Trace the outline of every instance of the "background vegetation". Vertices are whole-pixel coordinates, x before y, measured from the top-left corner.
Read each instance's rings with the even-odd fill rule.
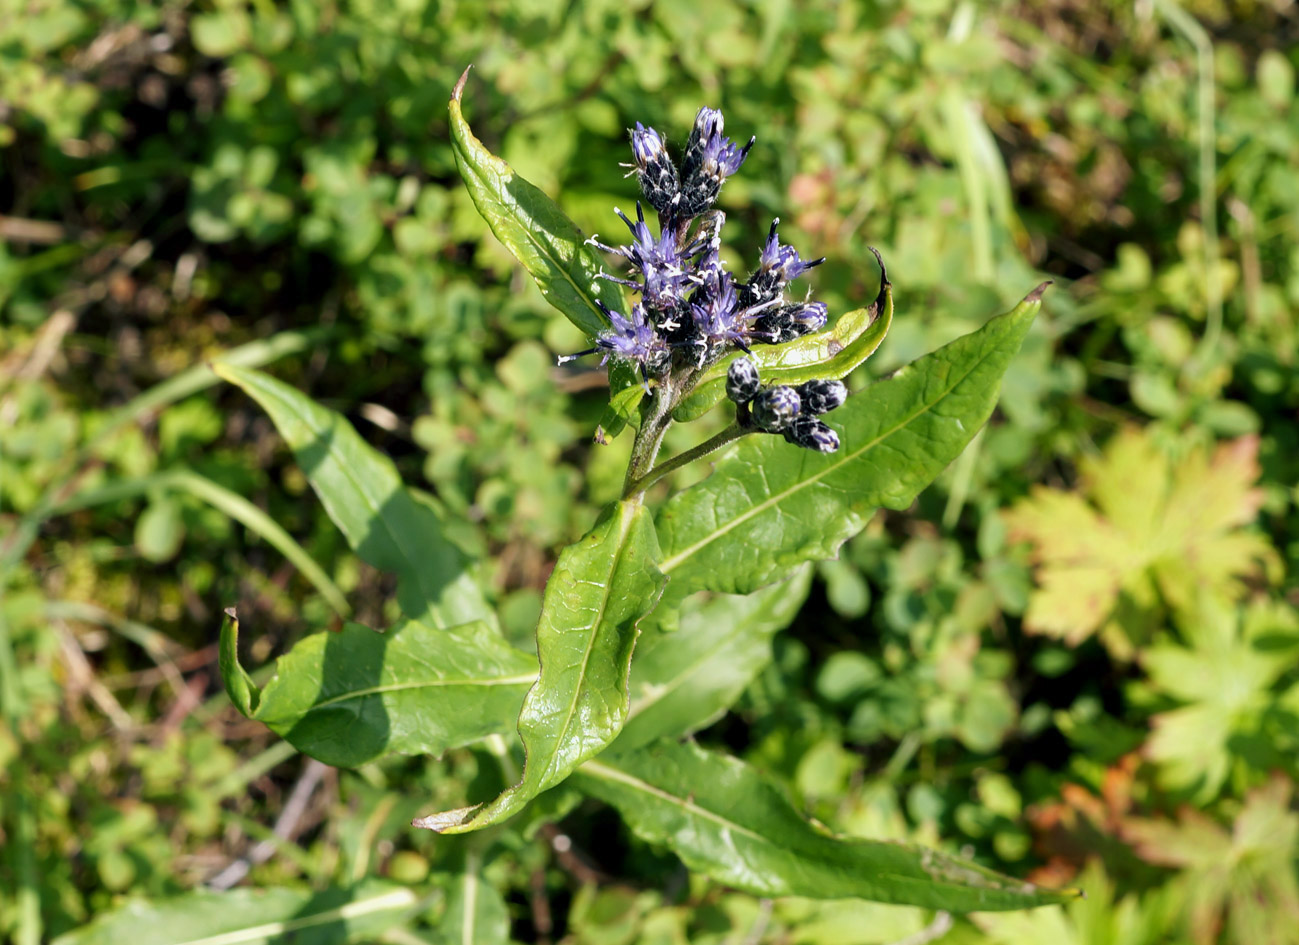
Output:
[[[384,941],[457,941],[468,901],[483,941],[885,943],[948,927],[921,910],[855,902],[762,901],[688,878],[674,857],[636,841],[598,804],[538,817],[531,837],[439,838],[406,826],[413,814],[453,806],[496,765],[486,748],[330,770],[235,713],[220,688],[215,645],[222,608],[238,604],[255,667],[330,621],[329,595],[345,594],[358,621],[382,626],[395,616],[391,581],[351,555],[263,414],[201,365],[230,348],[336,409],[467,524],[462,540],[491,553],[483,580],[513,638],[526,644],[553,557],[617,494],[630,437],[591,443],[606,398],[601,371],[553,366],[584,342],[490,237],[458,181],[447,135],[446,98],[465,64],[475,63],[465,105],[478,134],[591,232],[617,230],[611,207],[632,204],[625,128],[640,119],[680,142],[700,104],[723,108],[731,134],[759,141],[723,194],[730,257],[752,260],[773,214],[801,252],[828,257],[814,284],[834,315],[874,298],[878,273],[866,245],[881,249],[897,293],[895,326],[854,387],[982,323],[1048,276],[1057,280],[988,428],[909,513],[879,514],[838,560],[817,565],[805,602],[734,712],[704,734],[782,780],[799,806],[844,833],[941,843],[1012,874],[1087,887],[1085,903],[957,921],[942,941],[1084,944],[1299,942],[1299,612],[1299,181],[1299,14],[1283,0],[1108,2],[559,2],[2,0],[0,25],[0,933],[26,945],[68,933],[128,902],[241,883],[273,891],[222,900],[291,914],[323,887],[384,880],[418,890],[423,907]],[[320,934],[367,938],[358,924]]]

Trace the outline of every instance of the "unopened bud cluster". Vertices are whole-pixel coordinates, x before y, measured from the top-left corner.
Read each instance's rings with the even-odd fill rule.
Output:
[[[599,276],[632,289],[639,297],[627,314],[601,307],[611,326],[597,338],[595,347],[580,354],[601,353],[631,362],[640,372],[648,390],[650,380],[689,376],[737,348],[748,352],[753,344],[782,344],[826,325],[827,307],[820,302],[787,300],[787,285],[824,260],[803,260],[794,248],[780,243],[774,221],[755,270],[742,282],[725,269],[720,258],[720,232],[725,214],[712,208],[726,179],[741,167],[755,140],[739,145],[723,135],[722,112],[707,107],[700,110],[679,162],[674,162],[660,133],[639,123],[630,133],[633,161],[631,173],[636,174],[646,203],[658,213],[658,233],[656,237],[638,201],[634,220],[615,208],[631,232],[632,242],[615,248],[592,237],[587,243],[629,261],[632,279],[601,272]]]
[[[840,445],[837,433],[817,417],[842,405],[847,397],[847,387],[840,380],[812,379],[796,387],[783,385],[763,387],[756,366],[747,357],[733,361],[728,370],[726,389],[728,397],[737,404],[741,422],[763,432],[783,435],[787,441],[801,447],[827,453],[837,451]]]

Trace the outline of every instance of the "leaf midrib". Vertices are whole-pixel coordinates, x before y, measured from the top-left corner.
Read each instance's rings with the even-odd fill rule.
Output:
[[[995,347],[972,364],[970,368],[921,409],[909,415],[889,429],[850,454],[844,455],[815,474],[800,480],[792,486],[754,506],[719,529],[660,563],[659,570],[668,575],[681,563],[704,547],[794,494],[811,485],[877,446],[919,417],[929,412],[990,357],[996,351]]]
[[[726,829],[744,836],[758,843],[768,846],[773,846],[772,841],[749,828],[737,823],[698,805],[690,800],[663,790],[643,780],[618,769],[595,761],[589,761],[580,766],[580,770],[592,776],[626,784],[637,790],[650,795],[680,808],[690,814],[715,823]]]
[[[510,676],[434,680],[406,683],[396,683],[376,686],[351,691],[313,704],[310,710],[316,710],[383,693],[462,686],[481,686],[488,687],[529,684],[535,682],[538,674],[534,672],[523,674],[517,674]]]
[[[608,608],[608,603],[612,596],[613,577],[626,551],[627,539],[632,523],[640,507],[629,504],[625,504],[620,507],[620,528],[617,551],[612,557],[596,617],[589,625],[593,631],[589,634],[581,665],[581,670],[562,726],[560,730],[560,737],[553,742],[556,746],[570,730],[571,721],[580,700],[581,684],[586,678],[597,635],[596,629],[603,620]],[[551,750],[540,780],[543,781],[552,764],[557,751]]]

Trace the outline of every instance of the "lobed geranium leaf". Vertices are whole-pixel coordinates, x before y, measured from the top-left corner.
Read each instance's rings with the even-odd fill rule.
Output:
[[[614,744],[615,750],[624,751],[660,738],[683,736],[708,726],[730,707],[772,657],[771,639],[795,617],[809,592],[811,571],[806,567],[789,580],[748,596],[720,595],[689,610],[674,633],[652,628],[646,630],[638,644],[630,678],[631,700],[628,721]]]
[[[1255,519],[1264,495],[1257,487],[1259,438],[1250,435],[1218,446],[1212,455],[1197,446],[1174,458],[1146,433],[1125,429],[1110,440],[1101,457],[1083,463],[1083,482],[1076,493],[1039,486],[1003,515],[1010,537],[1031,542],[1039,579],[1024,617],[1027,631],[1058,637],[1075,646],[1097,631],[1116,659],[1131,659],[1136,641],[1129,637],[1134,620],[1112,620],[1122,595],[1141,610],[1154,611],[1159,598],[1181,612],[1193,612],[1200,593],[1206,589],[1228,601],[1243,595],[1248,578],[1263,578],[1280,570],[1276,552],[1265,537],[1246,528]]]
[[[562,552],[546,588],[537,635],[541,674],[525,700],[517,725],[527,755],[522,779],[489,804],[444,812],[416,820],[413,825],[451,834],[478,829],[511,817],[541,792],[565,779],[577,765],[602,750],[617,736],[627,718],[629,697],[628,676],[640,620],[655,606],[666,580],[656,566],[659,551],[651,516],[639,503],[623,502],[611,507],[587,536]]]
[[[468,68],[455,86],[449,105],[451,137],[458,168],[477,209],[496,236],[532,276],[546,300],[592,338],[609,325],[596,303],[601,300],[610,309],[622,311],[625,305],[616,284],[597,277],[602,265],[595,251],[585,243],[584,234],[545,193],[515,173],[509,164],[492,154],[473,133],[461,111],[461,98],[468,75]]]
[[[122,942],[143,945],[266,945],[290,941],[309,941],[315,945],[337,945],[360,940],[376,941],[385,930],[408,920],[421,908],[420,898],[410,888],[370,878],[356,887],[313,890],[276,887],[258,889],[240,888],[223,891],[197,890],[159,901],[131,901],[97,917],[92,923],[54,939],[55,945],[117,945]]]
[[[244,715],[262,722],[305,754],[337,767],[355,767],[389,753],[441,755],[444,751],[508,730],[538,672],[534,658],[510,646],[497,630],[481,621],[445,629],[405,620],[384,633],[350,622],[338,632],[322,632],[304,638],[277,661],[275,676],[249,700],[243,694],[251,682],[236,660],[238,621],[232,611],[221,635],[222,671],[228,693]]]
[[[573,779],[583,791],[616,807],[630,828],[644,841],[669,846],[691,870],[756,895],[771,897],[798,895],[821,899],[856,898],[961,912],[1023,908],[1076,899],[1077,892],[1047,890],[936,851],[910,844],[839,837],[802,818],[777,787],[740,760],[708,751],[694,744],[662,740],[630,752],[610,752],[582,766]]]
[[[260,372],[217,362],[212,368],[224,379],[240,387],[261,405],[286,441],[327,512],[359,556],[374,567],[398,575],[397,600],[407,617],[438,626],[453,626],[479,619],[495,624],[495,617],[467,568],[467,558],[447,539],[436,511],[404,486],[392,461],[366,443],[344,417],[317,404],[301,392]]]
[[[881,285],[877,298],[870,306],[843,314],[829,329],[804,336],[782,345],[755,345],[750,356],[756,364],[765,383],[796,385],[815,378],[844,378],[877,350],[891,326],[893,311],[891,288],[883,262],[878,253],[872,248],[881,264]],[[706,370],[694,388],[673,411],[674,420],[687,422],[701,416],[724,399],[727,372],[732,362],[746,355],[737,351]]]
[[[658,525],[663,554],[661,569],[671,577],[668,594],[674,605],[696,589],[745,594],[786,576],[802,562],[833,557],[842,543],[860,530],[877,506],[903,510],[962,451],[990,414],[996,402],[1001,377],[1020,346],[1040,306],[1042,286],[1011,311],[864,390],[825,418],[839,433],[842,448],[834,454],[815,454],[772,436],[749,436],[706,480],[674,496],[659,513]]]

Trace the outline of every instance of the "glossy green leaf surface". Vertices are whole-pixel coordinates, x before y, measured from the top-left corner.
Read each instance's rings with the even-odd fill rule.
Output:
[[[573,779],[583,791],[616,807],[631,829],[645,841],[670,846],[690,869],[756,895],[772,897],[796,895],[821,899],[858,898],[961,912],[1026,908],[1076,898],[1074,893],[1049,891],[930,849],[909,844],[838,837],[804,819],[776,786],[738,759],[706,751],[695,744],[662,740],[632,752],[610,752],[582,766]]]
[[[315,892],[304,889],[274,888],[256,889],[238,888],[222,892],[199,890],[157,902],[133,901],[104,914],[90,924],[57,938],[54,945],[267,945],[290,941],[313,945],[338,945],[363,939],[372,941],[385,930],[408,919],[419,908],[418,896],[409,888],[371,879],[353,888],[332,888]]]
[[[628,721],[614,745],[615,750],[624,751],[660,738],[686,735],[709,725],[729,708],[758,673],[771,661],[771,638],[794,618],[809,593],[811,571],[805,567],[794,578],[747,596],[720,595],[687,611],[675,632],[647,628],[638,644],[631,674],[631,702]]]
[[[222,672],[230,698],[244,714],[267,725],[304,753],[337,767],[354,767],[389,753],[435,754],[508,730],[537,674],[534,658],[511,647],[495,629],[481,621],[444,629],[406,620],[383,633],[349,622],[338,632],[321,632],[304,638],[277,661],[275,674],[258,694],[235,656],[239,626],[233,615],[223,628],[220,648]]]
[[[514,814],[536,795],[563,780],[578,764],[602,750],[617,736],[627,718],[629,698],[628,675],[639,622],[655,605],[666,581],[656,566],[659,551],[651,515],[638,503],[623,502],[611,507],[587,536],[562,552],[546,588],[537,635],[540,677],[528,693],[517,725],[527,754],[523,778],[490,804],[440,813],[415,821],[415,825],[443,832],[462,832],[488,826]]]
[[[586,237],[547,195],[514,172],[509,164],[492,154],[474,134],[462,114],[461,97],[468,70],[455,87],[449,106],[452,143],[458,168],[475,205],[497,238],[510,250],[536,282],[546,300],[591,337],[609,326],[596,304],[597,299],[613,310],[622,311],[625,305],[616,284],[597,277],[602,265],[596,252],[584,242]]]
[[[891,287],[881,259],[881,285],[877,298],[870,306],[843,314],[830,328],[778,346],[755,345],[750,357],[756,363],[764,382],[795,385],[814,378],[844,378],[876,351],[890,328],[893,316]],[[686,422],[699,417],[724,399],[726,375],[731,363],[745,355],[741,352],[730,355],[708,369],[691,392],[672,413],[675,420]]]
[[[859,532],[876,507],[903,509],[964,449],[995,407],[1002,375],[1019,348],[1040,306],[1038,291],[1012,310],[853,396],[825,419],[838,431],[842,445],[837,453],[819,454],[790,445],[778,436],[748,436],[708,479],[674,496],[658,515],[663,571],[671,577],[668,593],[673,603],[700,589],[744,594],[786,576],[801,562],[833,557],[844,540]]]
[[[495,617],[468,571],[465,556],[445,537],[443,526],[434,510],[405,487],[392,461],[365,442],[345,418],[323,407],[299,391],[257,371],[217,363],[214,368],[220,376],[246,391],[267,413],[289,446],[329,515],[358,555],[369,564],[399,576],[397,598],[406,616],[438,626],[452,626],[476,620],[495,622]]]

